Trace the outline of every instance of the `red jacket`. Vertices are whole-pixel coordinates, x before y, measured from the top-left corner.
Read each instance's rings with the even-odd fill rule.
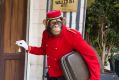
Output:
[[[55,35],[55,37],[51,35],[50,36],[46,30],[43,33],[43,35],[41,47],[37,47],[29,46],[29,51],[31,54],[42,55],[47,55],[48,69],[49,76],[56,77],[62,76],[63,75],[60,62],[61,57],[70,52],[73,50],[75,50],[81,53],[81,54],[85,60],[88,65],[89,70],[91,75],[90,78],[90,80],[100,80],[100,67],[99,62],[96,56],[96,53],[94,51],[83,39],[79,32],[75,30],[67,28],[64,26],[63,25],[62,31],[60,35],[56,37]]]

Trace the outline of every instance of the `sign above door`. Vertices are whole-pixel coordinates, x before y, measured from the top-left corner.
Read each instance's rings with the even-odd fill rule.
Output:
[[[76,12],[77,10],[77,6],[78,0],[53,0],[53,1],[52,5],[53,3],[52,8],[54,10],[60,10],[64,12]]]

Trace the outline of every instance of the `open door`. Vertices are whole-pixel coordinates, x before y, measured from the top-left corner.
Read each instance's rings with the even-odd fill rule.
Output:
[[[19,48],[15,43],[18,39],[19,40],[24,39],[25,41],[26,35],[26,22],[27,6],[27,0],[0,0],[0,80],[24,80],[24,69],[25,55],[25,51],[22,50],[22,52]]]

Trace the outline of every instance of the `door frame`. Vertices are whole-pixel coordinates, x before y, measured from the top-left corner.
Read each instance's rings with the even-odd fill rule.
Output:
[[[27,16],[26,14],[27,17],[26,22],[27,20],[26,25],[26,41],[29,46],[29,32],[30,28],[29,30],[30,22],[30,0],[27,0]],[[24,80],[27,80],[28,78],[28,52],[25,52],[25,59],[24,72]]]
[[[2,39],[3,27],[2,29],[3,23],[3,14],[5,14],[1,12],[5,12],[3,10],[3,0],[0,0],[0,53],[3,49],[2,44],[3,46],[2,41],[3,41]]]
[[[0,54],[1,52],[0,57],[0,63],[1,67],[0,65],[0,72],[3,72],[4,70],[3,71],[4,67],[5,66],[1,65],[1,64],[4,64],[3,57],[2,58],[3,52],[3,38],[2,37],[3,29],[2,25],[3,27],[3,13],[4,15],[3,11],[4,13],[3,8],[3,1],[5,0],[0,0]],[[3,78],[4,74],[0,73],[0,78],[3,80]]]

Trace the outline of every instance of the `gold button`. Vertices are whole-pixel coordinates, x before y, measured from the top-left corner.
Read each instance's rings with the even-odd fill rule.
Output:
[[[47,47],[48,47],[47,43],[46,46]]]
[[[55,58],[54,60],[56,61],[58,59]]]
[[[48,66],[49,69],[51,66]]]
[[[56,51],[58,48],[55,48]]]

